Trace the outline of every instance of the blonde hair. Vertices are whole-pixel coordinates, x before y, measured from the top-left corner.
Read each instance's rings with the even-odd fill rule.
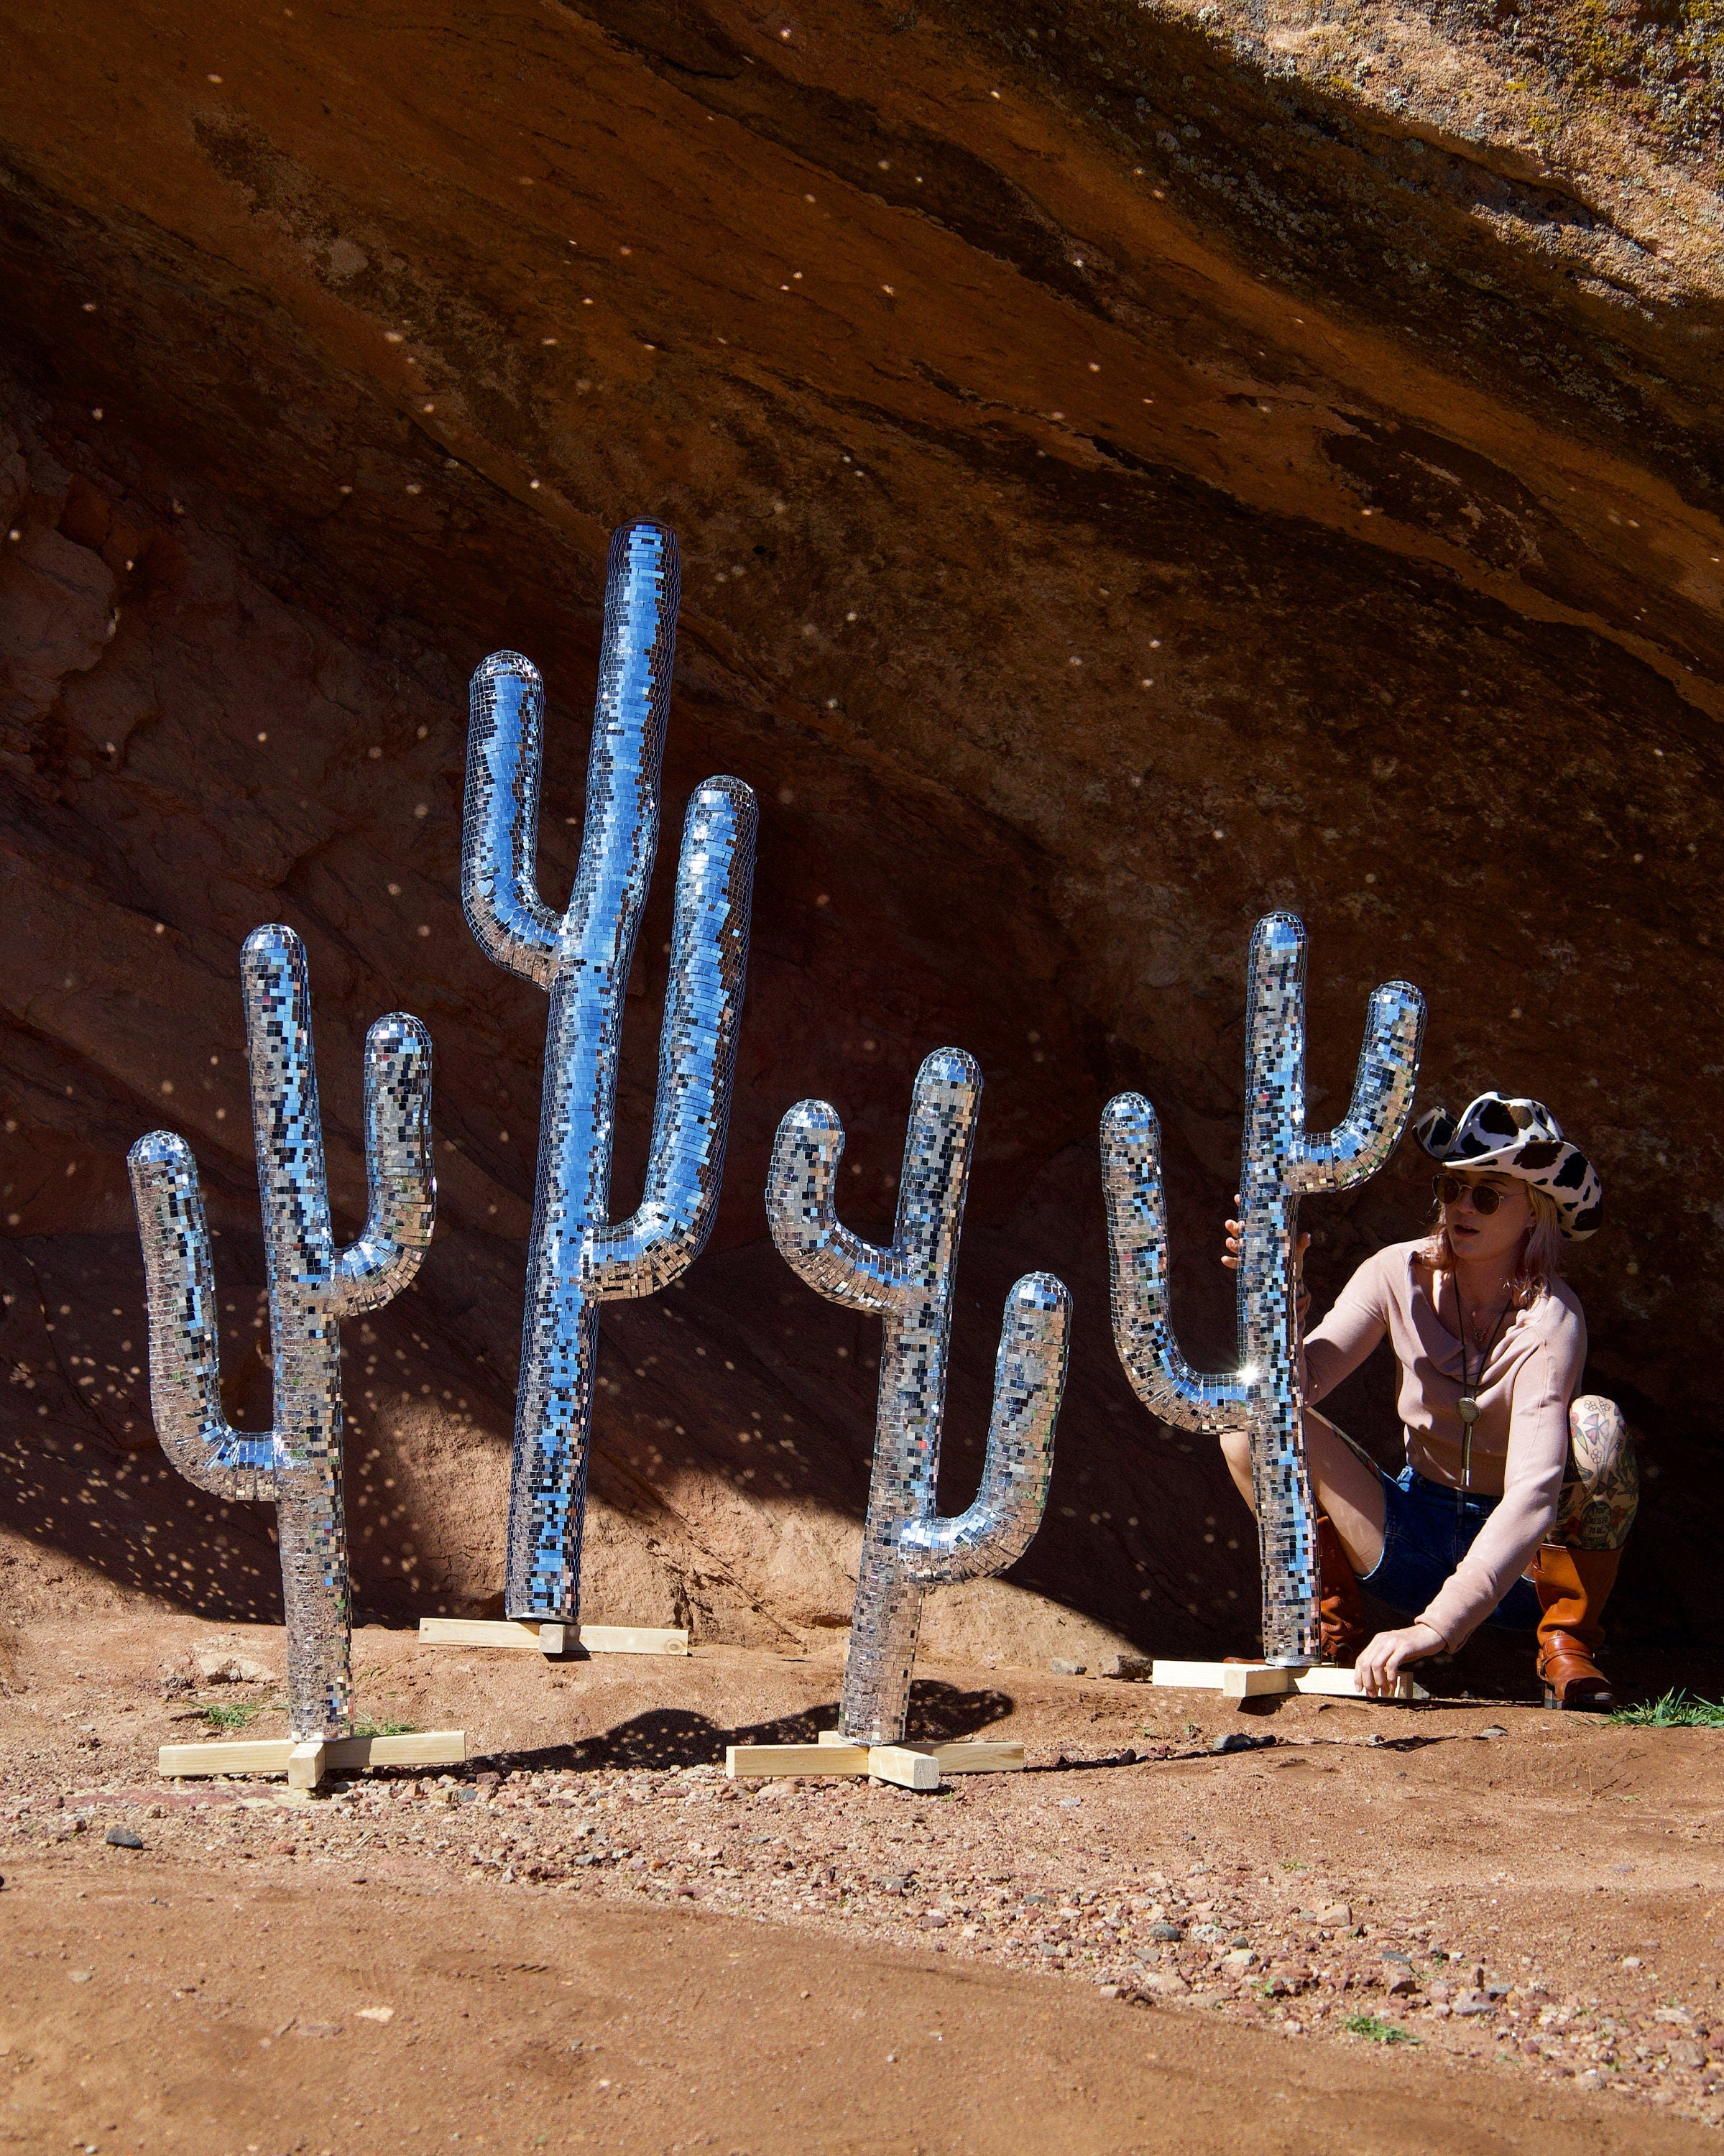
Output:
[[[1525,1240],[1519,1263],[1510,1281],[1511,1296],[1516,1307],[1526,1308],[1548,1291],[1551,1281],[1562,1273],[1562,1244],[1557,1209],[1553,1199],[1544,1191],[1527,1183],[1525,1187],[1532,1214],[1532,1225]],[[1442,1205],[1439,1200],[1429,1234],[1417,1252],[1418,1257],[1438,1271],[1452,1270],[1455,1261],[1442,1219]]]

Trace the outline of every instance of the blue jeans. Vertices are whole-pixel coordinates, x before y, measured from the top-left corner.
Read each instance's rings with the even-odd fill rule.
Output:
[[[1429,1604],[1469,1549],[1499,1501],[1496,1496],[1455,1490],[1419,1476],[1409,1465],[1393,1479],[1378,1468],[1385,1502],[1383,1550],[1377,1565],[1359,1584],[1389,1606],[1413,1619]],[[1533,1630],[1542,1613],[1535,1588],[1524,1578],[1516,1580],[1485,1624],[1504,1630]]]

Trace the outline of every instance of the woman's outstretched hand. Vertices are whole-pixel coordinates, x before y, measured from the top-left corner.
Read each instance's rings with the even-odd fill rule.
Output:
[[[1296,1294],[1298,1314],[1302,1322],[1309,1305],[1310,1296],[1303,1284],[1302,1275],[1303,1260],[1311,1239],[1308,1231],[1300,1236],[1295,1259]],[[1221,1261],[1226,1269],[1238,1270],[1242,1230],[1238,1219],[1230,1219],[1225,1222],[1225,1252]],[[1234,1194],[1235,1206],[1240,1203],[1239,1194]]]
[[[1445,1650],[1447,1643],[1433,1628],[1420,1622],[1403,1628],[1378,1633],[1357,1656],[1354,1670],[1361,1692],[1370,1697],[1392,1696],[1403,1668]]]

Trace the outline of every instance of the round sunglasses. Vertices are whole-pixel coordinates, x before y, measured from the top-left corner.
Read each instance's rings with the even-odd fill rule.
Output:
[[[1474,1209],[1482,1216],[1492,1215],[1502,1204],[1504,1193],[1488,1184],[1466,1185],[1453,1174],[1439,1174],[1434,1178],[1433,1188],[1437,1199],[1444,1206],[1456,1204],[1465,1192],[1470,1192]]]

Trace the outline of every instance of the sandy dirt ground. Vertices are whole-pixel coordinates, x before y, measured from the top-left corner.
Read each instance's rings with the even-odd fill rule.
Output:
[[[367,1628],[355,1637],[361,1711],[377,1722],[466,1730],[465,1769],[357,1779],[295,1808],[260,1783],[165,1784],[154,1773],[156,1745],[213,1733],[206,1709],[278,1732],[280,1684],[200,1680],[196,1651],[214,1641],[280,1676],[280,1633],[142,1616],[21,1624],[0,1637],[6,1748],[0,1782],[0,2148],[252,2156],[449,2148],[778,2152],[1583,2149],[1711,2148],[1724,2112],[1724,2000],[1719,1997],[1724,1735],[1607,1726],[1496,1702],[1393,1707],[1301,1701],[1249,1703],[1018,1669],[931,1667],[918,1683],[916,1733],[1019,1736],[1029,1771],[967,1779],[924,1796],[860,1781],[730,1782],[719,1764],[726,1741],[804,1738],[833,1722],[838,1661],[714,1647],[682,1661],[613,1656],[559,1666],[529,1656],[421,1647],[411,1634]]]

